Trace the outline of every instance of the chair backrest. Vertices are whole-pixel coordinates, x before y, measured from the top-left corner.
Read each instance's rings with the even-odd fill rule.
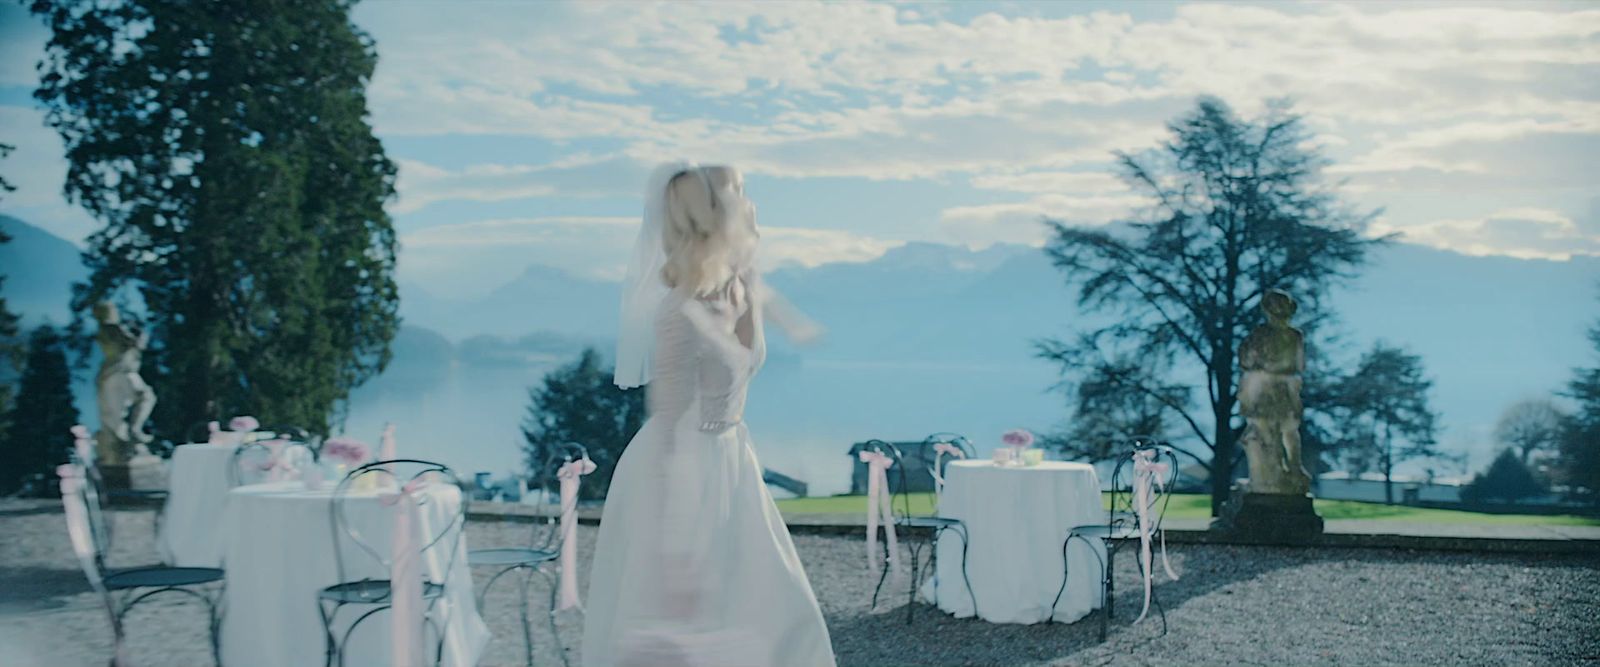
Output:
[[[347,474],[334,489],[330,506],[335,558],[340,582],[348,582],[347,572],[351,556],[363,557],[380,564],[386,572],[393,564],[394,556],[386,546],[374,544],[350,517],[351,493],[369,484],[381,494],[397,493],[406,488],[416,489],[415,502],[425,510],[438,499],[427,492],[427,487],[437,484],[453,485],[459,493],[459,505],[442,525],[427,527],[419,539],[421,553],[425,554],[434,549],[446,549],[444,573],[450,570],[460,549],[470,497],[452,468],[435,462],[412,459],[395,459],[368,463]],[[345,548],[346,539],[356,546],[355,553]]]
[[[314,457],[320,460],[320,440],[314,438],[310,432],[303,428],[292,426],[277,425],[258,429],[257,436],[268,440],[284,440],[301,445]]]
[[[577,443],[568,442],[550,448],[550,452],[541,468],[532,472],[528,487],[529,493],[535,496],[533,520],[527,547],[534,549],[558,552],[562,545],[562,534],[560,521],[562,512],[559,495],[560,480],[559,474],[563,465],[588,458],[587,448]],[[576,508],[573,507],[571,520],[576,520]]]
[[[1126,452],[1119,457],[1113,471],[1108,512],[1108,526],[1136,526],[1140,512],[1136,490],[1144,484],[1149,491],[1145,501],[1152,525],[1151,530],[1159,529],[1169,502],[1178,471],[1178,462],[1175,450],[1167,443],[1151,438],[1140,437],[1130,441]]]
[[[911,495],[909,491],[907,468],[915,464],[907,461],[899,447],[889,442],[878,439],[872,439],[861,444],[861,451],[874,452],[887,457],[891,464],[886,476],[886,488],[881,489],[883,493],[891,494],[891,509],[897,522],[913,516],[911,508]],[[872,474],[869,466],[868,474]]]
[[[299,473],[309,466],[316,465],[316,457],[307,444],[286,440],[260,440],[239,445],[234,449],[228,469],[229,488],[283,479],[299,479]]]
[[[976,456],[976,452],[969,440],[962,435],[950,432],[939,432],[931,435],[924,439],[923,444],[912,457],[918,465],[929,471],[934,481],[935,507],[942,494],[944,483],[944,475],[947,467],[952,460],[959,459],[971,460]],[[941,445],[947,445],[960,452],[959,456],[948,454]]]
[[[75,462],[58,466],[63,507],[72,548],[87,578],[96,590],[103,593],[104,554],[109,536],[106,530],[106,522],[100,503],[100,490],[88,468]]]

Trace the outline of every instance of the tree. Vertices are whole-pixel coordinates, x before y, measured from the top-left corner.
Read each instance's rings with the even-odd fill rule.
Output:
[[[1264,319],[1256,305],[1269,288],[1286,289],[1300,302],[1300,327],[1314,326],[1327,313],[1322,301],[1329,286],[1353,276],[1371,247],[1386,240],[1364,238],[1361,231],[1375,213],[1359,214],[1344,206],[1319,173],[1327,162],[1314,147],[1301,119],[1281,103],[1273,103],[1258,120],[1241,120],[1223,101],[1206,97],[1190,112],[1169,125],[1171,137],[1156,150],[1138,155],[1116,153],[1123,180],[1153,203],[1133,218],[1107,227],[1076,227],[1050,220],[1052,236],[1045,249],[1053,262],[1078,289],[1078,304],[1085,312],[1119,314],[1119,321],[1072,342],[1048,341],[1039,344],[1039,356],[1059,362],[1070,373],[1082,359],[1133,354],[1154,359],[1173,369],[1198,369],[1204,376],[1182,384],[1136,380],[1133,389],[1163,403],[1208,451],[1214,515],[1229,494],[1235,467],[1242,459],[1237,443],[1244,427],[1237,413],[1237,345]],[[1178,385],[1207,397],[1204,414],[1171,399]]]
[[[1600,504],[1600,367],[1575,369],[1565,395],[1577,403],[1579,409],[1566,420],[1559,446],[1556,468],[1557,479],[1569,487],[1573,496],[1586,497],[1592,502]],[[1588,337],[1596,353],[1600,355],[1600,323],[1588,330]]]
[[[1188,405],[1189,400],[1187,387],[1162,385],[1157,378],[1166,370],[1152,364],[1153,359],[1130,356],[1115,360],[1095,358],[1080,359],[1086,369],[1083,379],[1074,384],[1065,384],[1061,387],[1073,402],[1071,427],[1065,432],[1044,436],[1042,445],[1073,459],[1097,461],[1122,453],[1130,440],[1136,437],[1149,437],[1164,441],[1170,438],[1170,404]],[[1153,396],[1138,389],[1145,386],[1160,387],[1161,394]]]
[[[530,403],[522,429],[526,440],[524,451],[529,470],[540,470],[555,447],[570,442],[584,445],[597,469],[582,480],[581,497],[585,499],[605,498],[616,465],[624,449],[646,420],[643,389],[622,390],[613,383],[613,369],[604,365],[599,353],[592,348],[586,348],[575,362],[552,371],[544,378],[542,387],[530,390]]]
[[[1559,444],[1566,416],[1551,400],[1542,398],[1525,400],[1512,405],[1503,413],[1497,424],[1495,434],[1500,444],[1511,448],[1518,452],[1524,466],[1533,466],[1533,454],[1555,450]]]
[[[1508,447],[1501,452],[1486,471],[1476,476],[1462,491],[1462,499],[1474,502],[1496,501],[1509,502],[1544,493],[1545,489],[1522,461],[1517,453]]]
[[[5,296],[0,291],[0,364],[6,367],[8,371],[0,374],[6,381],[0,381],[0,435],[5,432],[11,413],[10,408],[13,395],[13,387],[8,382],[14,375],[9,371],[15,370],[22,361],[24,347],[20,344],[19,333],[19,316],[10,311]],[[0,196],[15,191],[15,187],[0,175]],[[6,158],[15,149],[11,145],[0,143],[0,158]],[[12,238],[0,229],[0,244],[8,243]],[[0,273],[0,289],[3,289],[6,276]]]
[[[1361,359],[1356,370],[1341,381],[1335,395],[1342,414],[1340,448],[1349,467],[1358,472],[1375,468],[1384,475],[1386,502],[1393,503],[1392,482],[1393,469],[1399,463],[1410,459],[1438,457],[1436,415],[1429,403],[1430,380],[1425,379],[1421,357],[1378,341]]]
[[[35,0],[30,7],[53,29],[35,96],[65,143],[68,166],[65,194],[105,225],[89,238],[85,258],[92,276],[75,290],[74,308],[81,318],[101,298],[117,301],[152,334],[143,374],[161,397],[154,420],[161,433],[177,434],[196,422],[244,413],[326,434],[351,390],[384,368],[398,322],[394,230],[382,204],[393,196],[395,170],[369,126],[364,92],[377,60],[372,40],[350,22],[348,0],[302,2],[135,0],[111,3]]]
[[[71,390],[71,378],[64,341],[55,329],[47,325],[36,328],[30,336],[27,357],[15,403],[15,412],[25,418],[13,420],[0,443],[0,495],[8,495],[20,491],[36,493],[49,488],[48,482],[55,465],[64,462],[71,443],[70,429],[79,422]]]

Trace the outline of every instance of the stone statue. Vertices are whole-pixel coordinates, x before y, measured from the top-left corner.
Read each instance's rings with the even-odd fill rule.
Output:
[[[1248,460],[1250,493],[1305,495],[1310,489],[1310,478],[1301,463],[1300,431],[1303,409],[1301,398],[1302,374],[1305,368],[1303,333],[1290,325],[1289,320],[1298,308],[1289,293],[1274,289],[1263,295],[1262,306],[1268,321],[1250,333],[1239,349],[1239,362],[1243,375],[1238,394],[1242,414],[1247,424],[1242,439]]]
[[[153,437],[145,431],[145,425],[156,402],[155,394],[139,375],[142,352],[148,344],[148,335],[123,322],[115,305],[108,301],[100,301],[94,307],[93,313],[99,323],[97,341],[103,354],[103,361],[96,381],[101,429],[96,436],[99,461],[103,464],[118,465],[130,463],[130,453],[133,459],[153,458],[146,445]]]

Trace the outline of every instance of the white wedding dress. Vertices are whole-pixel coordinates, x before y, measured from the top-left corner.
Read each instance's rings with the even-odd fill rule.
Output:
[[[653,377],[646,390],[650,416],[619,460],[604,509],[590,576],[582,654],[586,667],[806,667],[835,665],[826,624],[788,532],[765,485],[748,431],[741,420],[747,387],[765,358],[760,291],[748,274],[734,280],[716,299],[694,299],[676,289],[663,300],[656,319]]]

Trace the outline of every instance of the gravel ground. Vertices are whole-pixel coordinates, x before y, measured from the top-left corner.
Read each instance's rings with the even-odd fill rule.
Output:
[[[1157,584],[1168,613],[1169,632],[1163,637],[1159,621],[1130,626],[1131,613],[1120,611],[1107,643],[1097,643],[1098,614],[1073,625],[1012,626],[953,619],[920,606],[913,626],[906,626],[904,613],[868,614],[871,583],[862,565],[864,547],[859,537],[796,535],[796,542],[828,620],[840,666],[947,665],[1575,665],[1600,663],[1600,554],[1581,556],[1482,555],[1412,551],[1297,549],[1189,545],[1172,548],[1172,561],[1182,580]],[[49,505],[0,503],[0,666],[57,667],[104,665],[110,654],[110,633],[105,614],[71,557],[60,512]],[[194,606],[152,604],[129,615],[133,654],[138,664],[170,666],[209,665],[201,611]],[[490,596],[483,613],[494,634],[482,665],[521,665],[522,651],[512,584]],[[113,565],[152,563],[151,512],[112,512],[117,537]],[[514,542],[526,528],[520,524],[480,523],[468,529],[471,545]],[[1130,558],[1120,558],[1118,609],[1137,611],[1136,573]],[[564,613],[559,622],[573,665],[580,664],[581,615]],[[559,665],[545,624],[536,626],[537,665]],[[585,526],[579,532],[586,563],[595,531]],[[549,590],[540,586],[533,595],[541,602]]]

